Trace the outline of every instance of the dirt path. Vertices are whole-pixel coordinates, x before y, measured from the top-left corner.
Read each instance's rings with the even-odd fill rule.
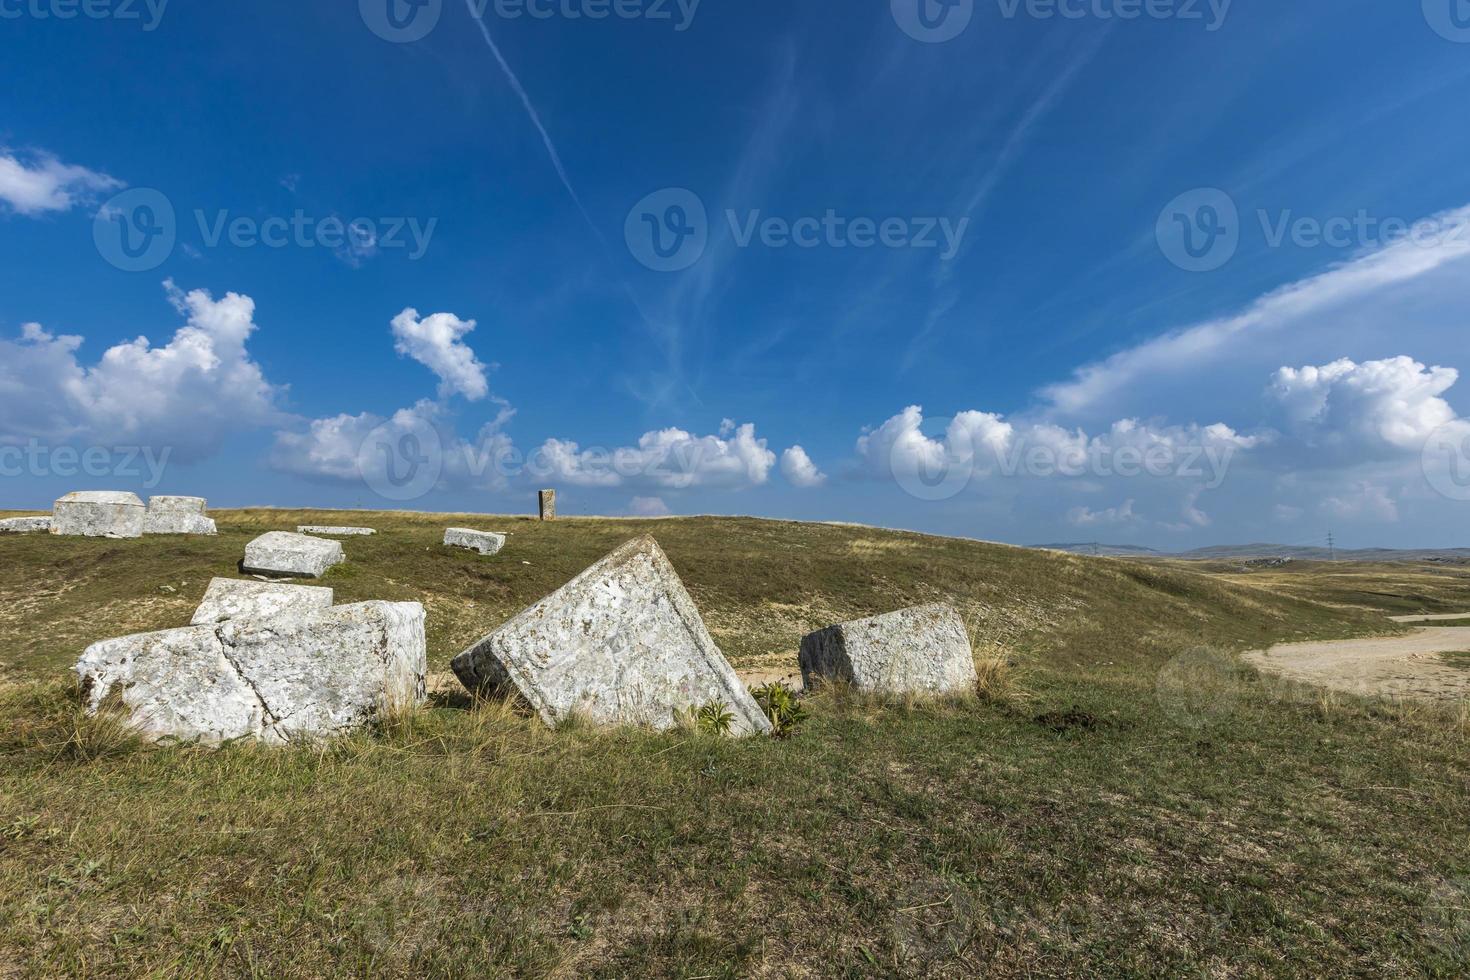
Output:
[[[1400,623],[1424,623],[1459,620],[1463,619],[1470,620],[1470,612],[1460,613],[1425,615],[1421,614],[1389,617],[1392,621]]]
[[[1454,700],[1470,698],[1470,669],[1449,665],[1439,654],[1470,652],[1470,627],[1425,627],[1407,636],[1279,645],[1268,650],[1245,654],[1244,661],[1263,670],[1291,679],[1349,693]],[[1459,615],[1434,618],[1457,619],[1470,617]]]

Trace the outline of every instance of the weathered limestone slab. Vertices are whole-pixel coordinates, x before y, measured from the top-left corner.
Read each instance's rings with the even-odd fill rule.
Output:
[[[506,544],[506,536],[502,534],[462,528],[451,528],[446,530],[443,543],[446,546],[463,548],[476,551],[483,555],[493,555],[499,552]]]
[[[23,517],[0,520],[0,534],[22,534],[45,533],[50,532],[52,517]]]
[[[345,561],[345,554],[339,542],[287,532],[269,532],[253,540],[246,546],[243,568],[246,573],[302,577],[321,577],[330,567]]]
[[[817,679],[846,681],[861,690],[888,693],[956,693],[973,689],[978,679],[965,622],[954,608],[943,603],[906,609],[876,617],[837,625],[805,636],[800,647],[800,664],[805,684],[810,688]]]
[[[556,491],[552,489],[538,491],[538,502],[539,520],[544,521],[556,521]]]
[[[332,537],[371,536],[377,533],[375,529],[358,527],[332,526],[298,526],[297,532],[303,534]]]
[[[191,620],[191,626],[210,625],[234,619],[255,618],[272,618],[307,615],[331,608],[335,595],[331,588],[220,578],[214,578],[210,583],[203,600]]]
[[[131,492],[98,491],[83,491],[68,494],[55,502],[50,533],[58,535],[117,538],[134,538],[142,536],[146,511],[140,498]]]
[[[425,696],[426,652],[423,607],[417,603],[370,602],[270,620],[243,619],[108,640],[90,646],[76,666],[88,710],[94,714],[112,695],[139,731],[153,740],[174,739],[211,744],[248,737],[272,744],[351,731],[379,716],[419,704]]]
[[[717,647],[671,564],[652,537],[645,536],[623,545],[556,592],[526,610],[458,656],[451,667],[472,692],[510,682],[533,706],[550,726],[576,715],[601,724],[645,725],[664,730],[678,724],[678,714],[714,702],[723,702],[735,717],[732,734],[768,733],[770,724]]]
[[[149,499],[144,525],[144,534],[181,534],[213,536],[217,534],[216,523],[205,515],[207,502],[204,498],[179,496],[154,496]]]

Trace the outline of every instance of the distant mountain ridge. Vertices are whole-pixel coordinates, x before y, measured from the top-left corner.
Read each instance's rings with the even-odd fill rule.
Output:
[[[1338,549],[1334,552],[1324,547],[1293,546],[1263,543],[1243,545],[1210,546],[1172,553],[1146,547],[1095,542],[1037,545],[1042,549],[1111,557],[1153,557],[1192,560],[1224,560],[1287,559],[1303,561],[1326,561],[1335,558],[1342,561],[1442,561],[1470,563],[1470,548],[1432,549]]]

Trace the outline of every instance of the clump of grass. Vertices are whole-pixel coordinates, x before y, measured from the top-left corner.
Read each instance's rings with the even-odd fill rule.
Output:
[[[792,691],[779,681],[773,681],[761,687],[753,689],[751,693],[771,724],[773,738],[787,738],[796,734],[800,726],[807,719],[807,711]]]
[[[977,676],[975,691],[977,697],[983,702],[1007,706],[1019,704],[1027,699],[1022,687],[1021,671],[1013,651],[1001,644],[993,642],[975,644],[974,660]]]

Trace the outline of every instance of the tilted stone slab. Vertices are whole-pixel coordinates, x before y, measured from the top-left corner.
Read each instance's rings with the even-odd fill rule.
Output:
[[[106,703],[115,703],[142,734],[153,740],[171,739],[212,744],[249,737],[271,744],[349,732],[380,716],[422,703],[426,689],[425,612],[419,603],[368,602],[271,620],[242,619],[102,641],[88,648],[76,666],[88,712],[95,713]]]
[[[288,532],[268,532],[250,542],[246,547],[242,570],[246,572],[291,577],[320,577],[331,567],[346,560],[341,544],[335,541]]]
[[[51,530],[52,517],[23,517],[0,520],[0,534],[24,534],[47,533]]]
[[[807,635],[801,643],[799,658],[804,682],[808,687],[821,680],[835,680],[849,683],[861,690],[886,693],[946,694],[973,690],[978,680],[965,622],[951,605],[936,604],[906,609],[875,617],[837,625]]]
[[[472,692],[511,683],[535,708],[549,726],[576,715],[600,724],[644,725],[663,730],[678,724],[678,715],[713,702],[723,702],[734,716],[732,734],[769,733],[769,722],[719,650],[671,564],[652,537],[643,537],[624,544],[559,590],[523,612],[455,658],[451,667]]]
[[[359,527],[322,526],[298,526],[297,532],[303,534],[332,537],[371,536],[377,533],[375,529]]]
[[[82,491],[68,494],[55,502],[50,532],[55,535],[118,538],[135,538],[143,535],[146,511],[140,497],[130,492],[100,491]]]
[[[191,621],[191,625],[210,625],[233,619],[260,618],[307,615],[331,608],[335,595],[331,588],[220,578],[213,578]]]
[[[205,515],[207,502],[204,498],[180,496],[154,496],[149,499],[144,526],[144,534],[179,534],[212,536],[217,534],[216,523]]]
[[[461,528],[451,528],[446,530],[443,543],[446,546],[463,548],[476,551],[483,555],[494,555],[503,548],[507,540],[504,534]]]

